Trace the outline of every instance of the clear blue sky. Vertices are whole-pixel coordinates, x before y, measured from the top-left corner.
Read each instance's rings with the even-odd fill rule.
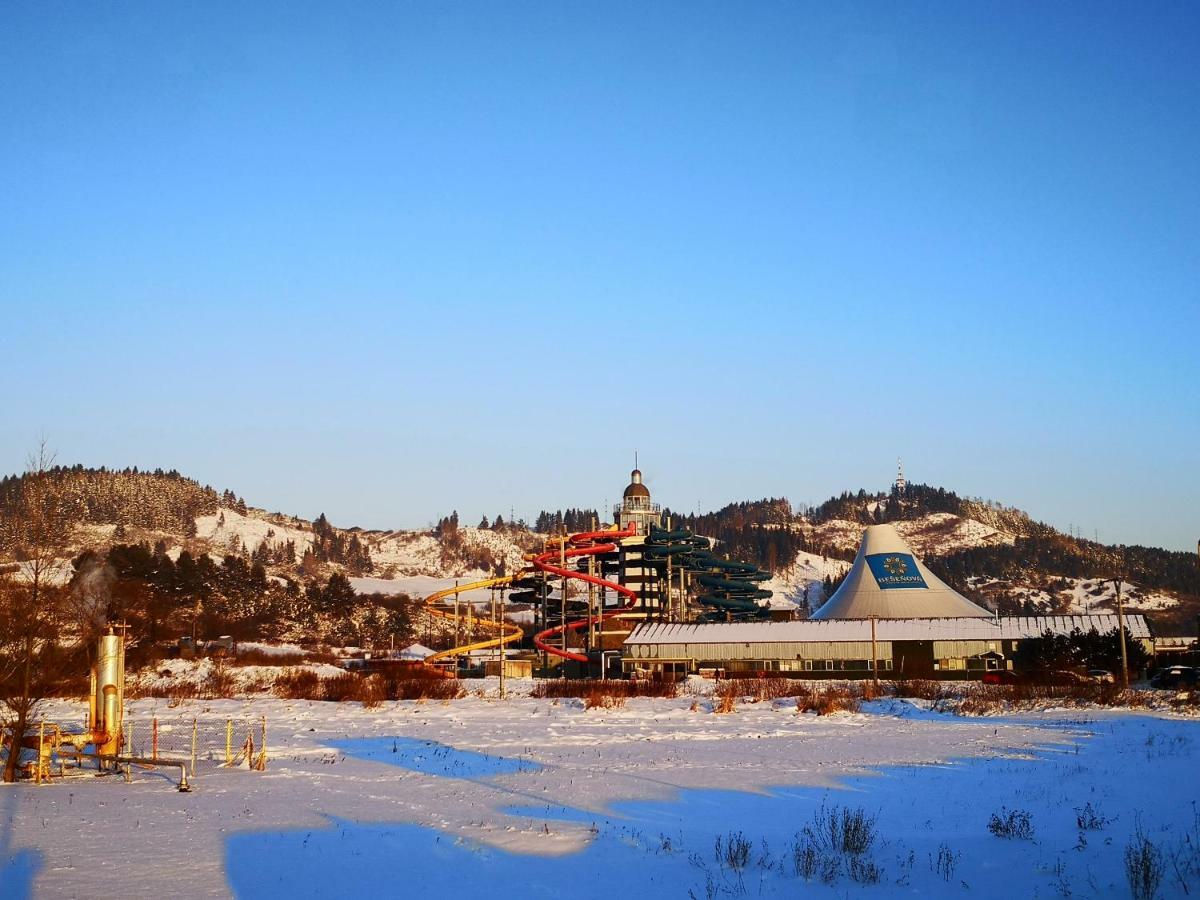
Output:
[[[1,470],[17,471],[43,432],[63,463],[174,468],[264,507],[368,527],[419,526],[456,507],[465,519],[616,500],[638,448],[654,498],[682,510],[773,494],[811,503],[846,489],[887,487],[901,455],[910,478],[1020,506],[1038,518],[1108,540],[1194,550],[1200,531],[1200,7],[1193,3],[353,3],[7,3],[0,10],[0,291],[3,312]]]

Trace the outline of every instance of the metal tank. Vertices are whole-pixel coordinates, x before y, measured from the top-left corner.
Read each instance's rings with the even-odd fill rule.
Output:
[[[106,756],[116,755],[121,751],[122,735],[124,676],[124,637],[110,628],[109,633],[99,638],[96,659],[92,673],[92,690],[90,700],[90,726],[96,753]]]

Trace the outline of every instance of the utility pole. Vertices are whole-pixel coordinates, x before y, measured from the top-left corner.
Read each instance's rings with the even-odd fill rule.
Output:
[[[1123,606],[1121,594],[1121,580],[1119,576],[1114,581],[1116,596],[1118,619],[1118,626],[1121,656],[1122,672],[1122,683],[1125,690],[1129,690],[1129,672],[1123,616]]]
[[[877,637],[876,627],[877,623],[877,616],[870,616],[871,630],[872,659],[871,666],[875,689],[879,688],[878,666]]]

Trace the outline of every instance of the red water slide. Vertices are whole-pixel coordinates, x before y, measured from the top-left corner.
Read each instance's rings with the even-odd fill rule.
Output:
[[[564,550],[550,550],[533,557],[531,563],[538,570],[561,577],[578,579],[595,585],[611,589],[627,598],[627,602],[621,607],[605,612],[590,620],[599,623],[620,614],[633,606],[637,600],[637,593],[622,585],[585,573],[569,570],[551,563],[550,559],[561,559],[607,553],[617,550],[618,546],[612,539],[636,536],[636,528],[632,523],[625,530],[586,532],[573,535],[567,539],[568,548]],[[534,644],[539,649],[566,659],[585,663],[589,660],[586,655],[549,645],[546,639],[551,636],[577,630],[588,624],[589,619],[581,619],[550,628],[535,635]]]

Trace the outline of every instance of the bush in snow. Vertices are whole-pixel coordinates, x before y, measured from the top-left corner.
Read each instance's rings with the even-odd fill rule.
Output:
[[[842,874],[859,883],[872,884],[880,880],[883,872],[869,855],[877,840],[876,818],[867,814],[863,808],[853,809],[835,806],[830,807],[823,804],[814,814],[812,821],[801,830],[792,846],[791,857],[796,874],[808,880],[818,876],[826,884],[834,884]]]
[[[1125,870],[1133,900],[1154,900],[1164,872],[1163,854],[1138,827],[1133,838],[1126,846],[1124,854]]]
[[[993,812],[988,824],[988,830],[996,836],[1007,839],[1033,840],[1034,832],[1031,813],[1021,810],[1008,810],[1003,806],[999,814]]]

